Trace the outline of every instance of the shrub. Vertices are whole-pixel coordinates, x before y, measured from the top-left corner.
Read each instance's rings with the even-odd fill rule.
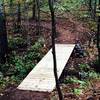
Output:
[[[39,42],[37,42],[29,48],[25,53],[24,51],[24,55],[19,55],[16,51],[12,51],[12,53],[10,55],[8,62],[6,64],[0,65],[0,69],[2,73],[4,73],[5,76],[11,76],[15,75],[13,76],[18,77],[22,79],[33,69],[36,64],[43,56],[42,51],[41,53],[42,44]]]
[[[20,47],[25,47],[27,44],[25,40],[26,39],[24,39],[21,37],[14,37],[16,38],[11,39],[13,38],[9,38],[8,41],[8,47],[12,49],[16,49]]]

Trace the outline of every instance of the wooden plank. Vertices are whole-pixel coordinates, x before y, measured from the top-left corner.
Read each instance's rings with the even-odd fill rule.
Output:
[[[18,87],[18,89],[25,90],[40,91],[45,92],[49,92],[53,91],[53,90],[55,87],[55,80],[53,70],[53,62],[52,49],[49,50],[49,51],[42,59],[35,67],[27,76]],[[66,64],[67,63],[70,56],[75,46],[74,44],[56,44],[56,49],[57,65],[57,70],[58,76],[59,78]]]

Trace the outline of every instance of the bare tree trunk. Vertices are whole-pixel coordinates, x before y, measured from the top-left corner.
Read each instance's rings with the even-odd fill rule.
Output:
[[[98,54],[99,66],[100,64],[100,16],[99,14],[98,19],[97,32],[97,42]],[[99,11],[100,9],[100,0],[99,1]]]
[[[19,0],[17,6],[18,7],[17,12],[17,22],[15,24],[15,33],[20,33],[21,31],[21,6]]]
[[[96,21],[96,9],[97,5],[96,7],[97,3],[97,0],[95,0],[94,7],[94,18]]]
[[[31,44],[31,40],[29,28],[29,22],[28,9],[28,5],[25,6],[27,6],[26,15],[26,21],[27,25],[26,23],[27,33],[27,50],[30,48]]]
[[[13,8],[13,0],[10,0],[9,8],[10,6],[9,10],[10,8],[10,14],[12,18]]]
[[[56,27],[55,19],[54,10],[54,1],[52,0],[48,0],[50,10],[51,14],[52,26],[52,48],[53,58],[54,68],[54,72],[56,84],[57,92],[58,90],[59,100],[63,100],[63,96],[59,85],[59,81],[57,73],[57,69],[56,58],[55,43]]]
[[[95,2],[91,1],[93,0],[89,0],[89,11],[91,15],[91,17],[95,20],[96,11],[94,10],[96,10],[96,0],[94,0]],[[93,3],[94,3],[94,8],[93,6],[92,2]]]
[[[8,48],[7,33],[6,28],[6,22],[5,15],[3,11],[3,8],[0,4],[1,9],[0,10],[0,63],[5,63],[6,61],[6,59]]]
[[[33,4],[32,11],[32,19],[35,20],[36,16],[36,0],[33,0]]]
[[[37,30],[36,35],[40,35],[40,0],[38,0],[36,1],[37,7],[37,17],[36,21],[37,25]]]
[[[13,4],[13,0],[10,0],[10,6],[9,4],[10,8],[11,9]]]
[[[30,23],[29,22],[29,14],[28,16],[29,7],[28,2],[25,2],[24,0],[24,6],[25,10],[24,15],[25,27],[24,27],[26,32],[27,32],[26,36],[27,46],[27,50],[30,48],[31,44],[31,38],[29,28]]]
[[[91,13],[92,5],[91,4],[92,0],[89,0],[89,10]]]

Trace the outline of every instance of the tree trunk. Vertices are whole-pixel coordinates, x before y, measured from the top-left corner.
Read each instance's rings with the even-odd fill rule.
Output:
[[[12,8],[13,2],[13,0],[10,0],[10,6],[9,4],[10,8]]]
[[[94,7],[94,18],[96,21],[96,11],[97,5],[96,7],[97,3],[97,0],[95,0]]]
[[[18,3],[17,8],[18,6],[17,13],[17,21],[15,25],[15,33],[20,33],[21,31],[21,6],[19,0]]]
[[[10,0],[9,8],[10,6],[9,10],[10,8],[10,13],[12,16],[13,11],[13,7],[12,9],[13,5],[13,0]]]
[[[53,58],[54,68],[54,72],[56,84],[56,86],[58,93],[59,96],[59,100],[63,100],[63,98],[61,90],[59,85],[59,81],[57,73],[57,69],[56,58],[55,43],[56,27],[55,18],[54,11],[54,7],[53,9],[54,5],[54,1],[52,0],[48,0],[50,10],[51,14],[52,26],[52,48]]]
[[[92,18],[95,20],[96,10],[96,6],[97,0],[94,0],[94,2],[91,0],[89,0],[89,10]],[[93,7],[93,5],[94,5],[94,6]]]
[[[32,11],[32,19],[35,20],[36,16],[36,0],[33,0],[33,4]]]
[[[0,63],[5,63],[6,61],[6,57],[8,49],[7,35],[6,26],[6,22],[5,17],[2,9],[1,11],[2,8],[3,10],[3,7],[1,5],[0,7],[2,7],[1,9],[0,10],[0,59]]]
[[[89,0],[89,11],[91,12],[92,7],[91,2],[93,0]]]
[[[36,1],[37,7],[37,17],[36,21],[37,25],[37,30],[36,35],[40,35],[40,0],[38,0]]]
[[[100,64],[100,16],[99,14],[98,19],[97,32],[97,42],[98,54],[99,66]],[[99,1],[99,11],[100,9],[100,0]]]

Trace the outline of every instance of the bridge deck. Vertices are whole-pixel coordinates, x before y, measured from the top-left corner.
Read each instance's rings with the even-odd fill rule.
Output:
[[[52,49],[49,50],[49,51],[42,59],[35,67],[27,76],[23,81],[18,87],[18,89],[25,90],[39,91],[46,92],[51,92],[55,87],[55,80],[53,70],[53,60],[52,53]],[[73,50],[75,45],[73,44],[56,44],[56,50],[57,64],[57,68],[58,76],[59,78],[61,74],[71,54]]]

